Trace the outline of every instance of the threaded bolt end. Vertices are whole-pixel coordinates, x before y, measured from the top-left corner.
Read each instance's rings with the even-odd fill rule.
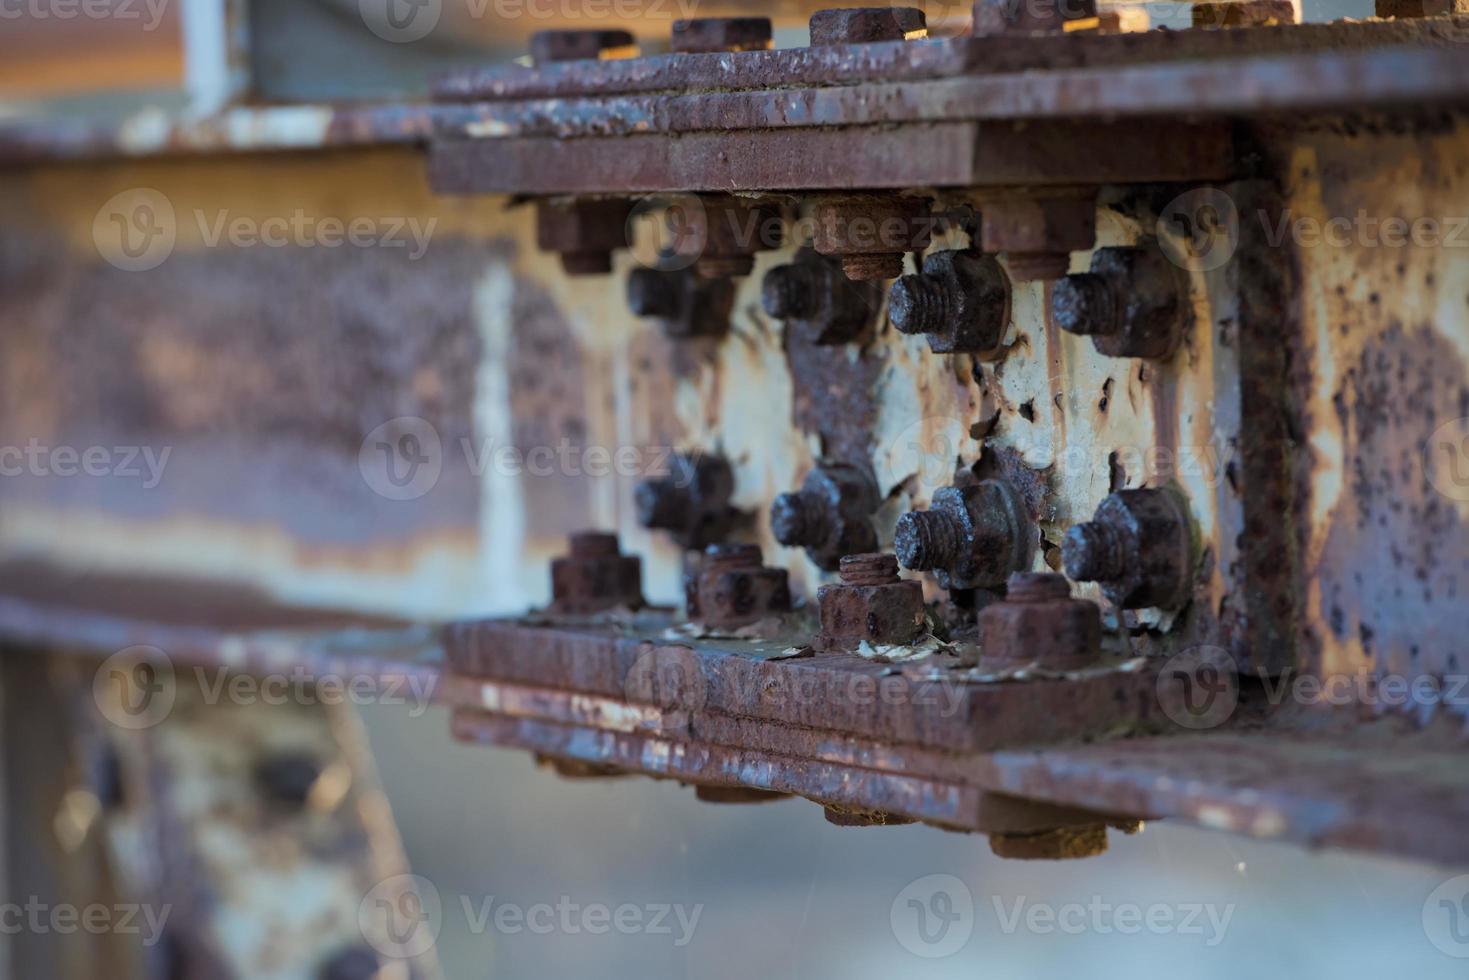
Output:
[[[816,310],[816,288],[811,271],[797,265],[787,265],[771,270],[764,278],[762,286],[762,298],[763,306],[768,315],[777,320],[802,319],[810,317]]]
[[[950,567],[959,555],[964,532],[953,516],[940,511],[909,512],[900,518],[896,527],[895,544],[898,559],[903,567],[912,570],[925,571]]]
[[[842,557],[840,561],[840,577],[844,584],[860,586],[872,586],[893,584],[899,581],[899,566],[896,555],[880,553]]]
[[[1120,578],[1125,570],[1125,550],[1119,533],[1112,525],[1099,522],[1089,522],[1074,526],[1067,532],[1062,544],[1063,561],[1067,576],[1076,581],[1106,582]]]
[[[893,285],[889,300],[890,316],[895,327],[901,332],[909,335],[935,333],[943,330],[949,318],[949,307],[947,291],[940,281],[921,275],[905,276]]]
[[[1118,325],[1116,306],[1111,290],[1103,277],[1089,273],[1068,276],[1057,283],[1052,291],[1051,310],[1053,320],[1059,328],[1069,333],[1085,336],[1098,335],[1104,336],[1115,333]]]
[[[803,547],[821,543],[826,514],[825,508],[820,499],[805,493],[789,493],[778,496],[773,502],[771,512],[772,533],[781,544],[790,547]]]

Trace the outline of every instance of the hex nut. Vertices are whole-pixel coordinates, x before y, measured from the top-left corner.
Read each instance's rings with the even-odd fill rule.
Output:
[[[900,41],[926,35],[927,31],[926,15],[922,9],[907,7],[871,7],[821,10],[812,15],[809,22],[811,47],[841,44],[856,44]]]
[[[1032,665],[1059,671],[1078,670],[1095,664],[1099,658],[1102,626],[1099,606],[1092,602],[1071,597],[1069,583],[1061,575],[1020,573],[1010,577],[1005,601],[994,603],[979,611],[977,618],[984,665],[1004,668],[1014,668]]]
[[[641,562],[638,557],[620,555],[617,535],[600,533],[582,533],[572,537],[569,555],[552,561],[552,612],[567,615],[587,615],[618,608],[640,609],[645,605],[641,590]]]
[[[706,549],[702,566],[693,580],[690,598],[690,616],[708,627],[719,629],[733,629],[749,625],[769,616],[790,611],[791,603],[788,575],[785,569],[763,568],[760,548],[752,545],[716,545]]]
[[[705,18],[681,19],[674,22],[672,29],[672,51],[680,54],[703,53],[729,53],[769,49],[773,42],[772,21],[766,17],[737,17],[733,18]]]
[[[1173,491],[1166,489],[1123,490],[1106,498],[1098,507],[1093,520],[1070,528],[1062,542],[1062,551],[1066,573],[1072,580],[1098,582],[1109,601],[1121,609],[1180,609],[1191,595],[1194,562],[1191,524],[1186,503]]]
[[[579,60],[597,60],[606,55],[636,51],[636,38],[629,31],[612,29],[588,29],[584,30],[550,30],[538,32],[532,36],[530,44],[532,60],[536,65]]]
[[[844,557],[841,562],[841,583],[823,586],[818,592],[821,629],[812,647],[820,652],[855,651],[864,642],[876,645],[905,645],[913,643],[923,635],[926,621],[926,610],[921,583],[899,579],[897,558],[889,554],[870,554]]]
[[[985,352],[995,350],[1002,342],[1010,321],[1010,284],[1005,272],[993,257],[970,251],[944,251],[929,256],[924,263],[922,274],[904,277],[894,284],[890,295],[889,310],[894,326],[904,334],[926,334],[933,353]]]

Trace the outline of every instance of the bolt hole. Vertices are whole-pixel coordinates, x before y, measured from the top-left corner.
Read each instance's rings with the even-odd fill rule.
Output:
[[[1111,394],[1114,384],[1113,379],[1109,378],[1104,383],[1102,390],[1102,395],[1098,405],[1099,411],[1103,414],[1107,413],[1110,405]]]
[[[1028,422],[1034,422],[1036,417],[1034,404],[1034,400],[1028,400],[1020,406],[1019,413]]]

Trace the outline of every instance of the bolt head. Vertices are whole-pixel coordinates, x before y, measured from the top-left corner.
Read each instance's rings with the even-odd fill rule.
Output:
[[[764,17],[742,17],[738,18],[700,18],[677,20],[672,27],[672,51],[682,54],[703,53],[726,53],[769,49],[773,42],[772,21]]]
[[[813,47],[840,44],[855,44],[899,41],[925,36],[927,32],[926,16],[923,10],[909,7],[871,7],[852,9],[831,9],[819,11],[810,18],[810,42]]]

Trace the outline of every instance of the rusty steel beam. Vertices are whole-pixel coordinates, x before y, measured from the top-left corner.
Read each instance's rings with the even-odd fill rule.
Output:
[[[711,54],[657,56],[625,60],[572,62],[524,67],[512,66],[457,73],[442,80],[433,91],[438,101],[465,102],[554,99],[667,92],[698,93],[727,92],[778,86],[793,89],[885,81],[941,79],[967,75],[1065,71],[1071,69],[1299,54],[1331,56],[1346,51],[1402,45],[1441,46],[1447,62],[1469,28],[1469,16],[1437,19],[1264,26],[1244,31],[1155,31],[1127,34],[978,37]]]
[[[532,193],[539,194],[830,189],[899,189],[909,187],[1064,186],[1094,182],[1137,182],[1229,179],[1237,167],[1230,130],[1224,123],[1146,123],[1137,124],[1053,123],[1018,125],[956,122],[886,127],[811,128],[691,133],[672,138],[654,135],[619,138],[563,140],[545,138],[435,141],[430,152],[430,181],[441,193]]]

